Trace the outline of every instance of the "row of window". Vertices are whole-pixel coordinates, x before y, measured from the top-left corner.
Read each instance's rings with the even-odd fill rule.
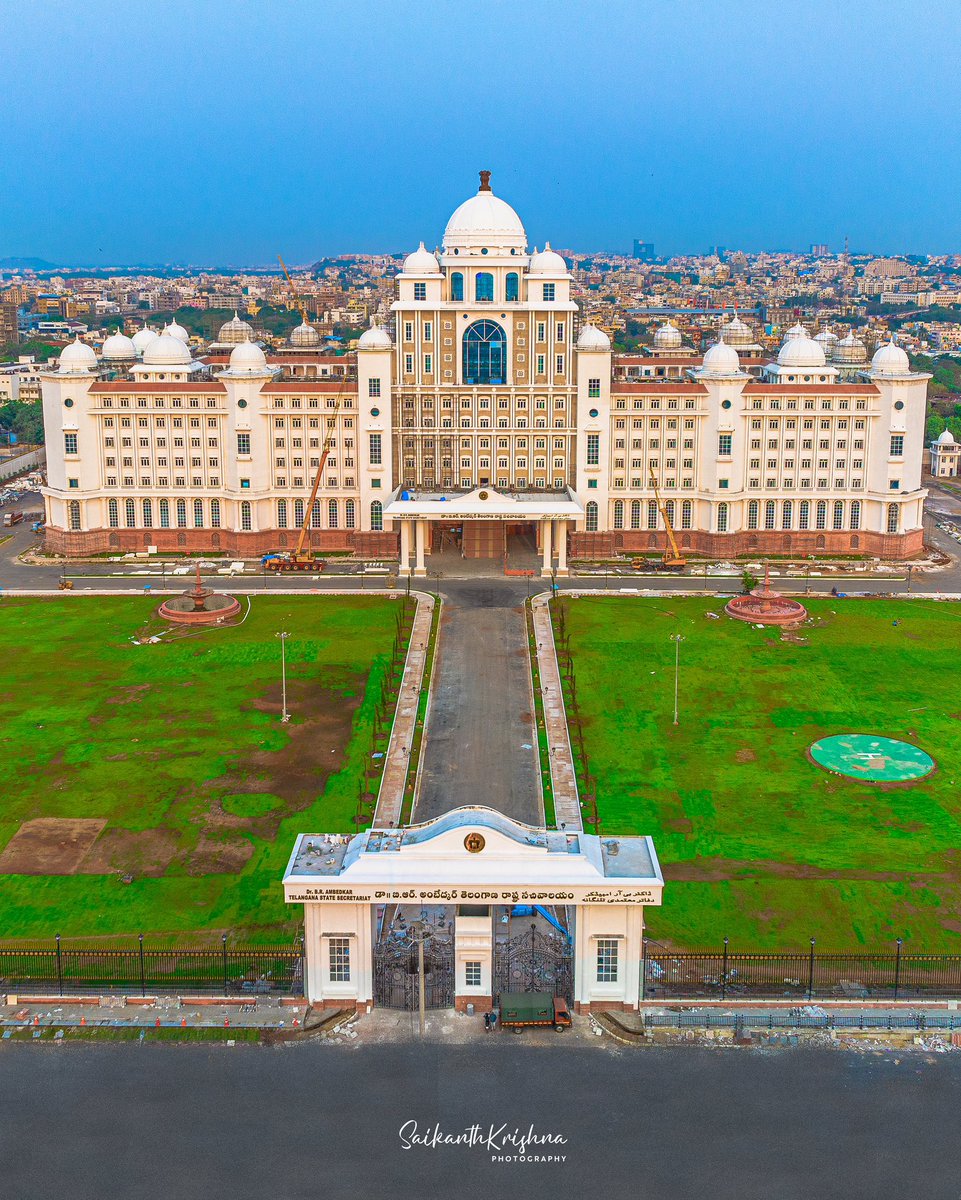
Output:
[[[199,498],[190,501],[180,498],[175,500],[143,498],[138,506],[132,497],[123,500],[111,498],[108,502],[108,527],[120,528],[122,517],[125,528],[186,528],[191,524],[195,528],[221,528],[221,502],[217,498],[206,501]],[[331,498],[327,503],[328,529],[340,528],[341,502]],[[350,530],[356,528],[356,509],[354,500],[348,499],[343,502],[343,527]],[[281,498],[277,503],[277,528],[286,530],[291,512],[290,502]],[[383,507],[381,501],[372,501],[370,508],[372,530],[383,530]],[[298,499],[292,502],[293,528],[302,528],[306,509],[304,500]],[[73,531],[81,528],[80,503],[72,500],[68,507],[69,526]],[[250,501],[242,501],[240,507],[241,529],[252,530],[252,511]],[[316,500],[311,508],[311,528],[322,528],[322,501]]]

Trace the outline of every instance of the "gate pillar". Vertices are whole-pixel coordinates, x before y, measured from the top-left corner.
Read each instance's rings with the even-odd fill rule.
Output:
[[[476,1012],[482,1013],[491,1011],[493,1004],[492,990],[493,960],[493,924],[492,909],[485,905],[459,905],[455,917],[454,958],[454,1003],[456,1011],[465,1012],[469,1003],[473,1004]]]
[[[359,1011],[369,1011],[373,998],[373,975],[374,909],[370,903],[308,903],[304,905],[305,927],[305,968],[304,989],[307,1002],[315,1007],[341,1008],[354,1007]]]
[[[592,1010],[637,1011],[639,1006],[641,960],[643,936],[643,904],[578,904],[576,908],[576,932],[574,986],[575,1011],[586,1014]]]

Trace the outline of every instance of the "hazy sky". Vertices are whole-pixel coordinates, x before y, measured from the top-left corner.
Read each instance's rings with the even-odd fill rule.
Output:
[[[715,243],[748,249],[805,248],[812,240],[878,251],[961,251],[961,163],[955,64],[961,39],[961,5],[815,0],[423,0],[418,4],[268,0],[0,0],[4,84],[0,97],[0,255],[32,255],[67,262],[267,263],[279,252],[295,263],[329,253],[402,250],[439,242],[449,212],[476,189],[477,169],[491,168],[494,190],[518,209],[532,244],[627,251],[634,236],[653,241],[660,253],[700,251]]]

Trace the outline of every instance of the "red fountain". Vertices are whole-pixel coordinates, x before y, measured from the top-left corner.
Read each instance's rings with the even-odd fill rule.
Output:
[[[199,564],[196,569],[196,579],[195,586],[180,595],[165,600],[158,610],[158,615],[175,623],[191,625],[204,625],[217,623],[235,616],[240,612],[241,605],[235,597],[214,591],[202,585]]]
[[[727,614],[736,619],[758,625],[787,626],[797,624],[807,618],[807,611],[800,602],[784,596],[770,587],[769,576],[769,564],[765,568],[765,577],[764,584],[751,590],[748,594],[732,598],[725,607]]]

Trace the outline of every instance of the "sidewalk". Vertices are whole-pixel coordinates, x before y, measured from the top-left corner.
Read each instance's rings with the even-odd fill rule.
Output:
[[[556,823],[574,831],[584,831],[561,682],[553,635],[548,595],[540,595],[532,599],[532,614],[546,731],[549,750],[551,777]]]
[[[167,995],[151,996],[103,996],[78,994],[66,997],[29,995],[0,996],[0,1040],[7,1039],[17,1029],[40,1031],[44,1029],[80,1027],[112,1029],[179,1028],[185,1029],[298,1030],[303,1028],[309,1005],[303,997],[199,997]]]

